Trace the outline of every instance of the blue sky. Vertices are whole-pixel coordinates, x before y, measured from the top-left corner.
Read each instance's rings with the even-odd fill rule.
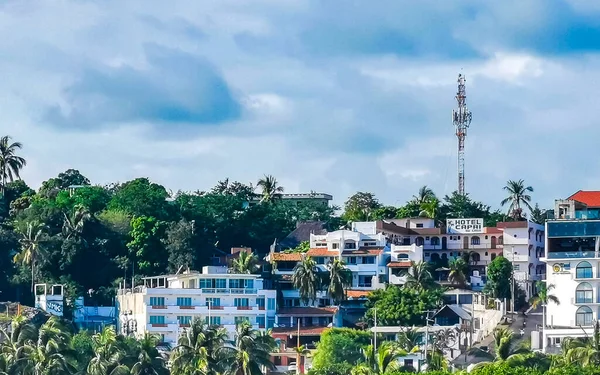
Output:
[[[322,191],[332,193],[340,204],[354,191],[373,191],[384,204],[401,205],[423,185],[430,185],[440,196],[456,189],[456,140],[450,114],[455,105],[456,77],[461,70],[467,77],[467,100],[474,117],[466,143],[466,188],[472,197],[498,207],[506,180],[522,178],[535,188],[534,200],[545,207],[579,189],[600,189],[600,159],[594,156],[600,134],[597,109],[600,98],[600,3],[592,0],[422,1],[266,0],[244,1],[233,0],[173,1],[143,0],[30,1],[0,0],[0,72],[1,132],[24,143],[28,164],[22,175],[32,187],[68,168],[77,168],[97,184],[146,176],[173,190],[207,189],[223,177],[252,183],[264,174],[274,174],[288,192]]]

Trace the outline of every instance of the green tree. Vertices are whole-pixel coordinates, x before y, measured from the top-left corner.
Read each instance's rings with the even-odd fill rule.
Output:
[[[534,192],[533,188],[530,186],[525,186],[524,179],[517,180],[519,181],[511,180],[507,181],[507,184],[503,188],[509,195],[501,201],[501,206],[509,205],[508,213],[516,220],[523,218],[522,205],[530,210],[533,210],[530,203],[531,201],[531,196],[527,193]]]
[[[315,301],[317,292],[321,283],[321,278],[319,274],[319,270],[315,261],[310,256],[304,256],[301,262],[298,263],[294,268],[292,279],[293,286],[299,291],[300,300],[305,304]]]
[[[444,203],[440,209],[440,215],[442,219],[453,218],[487,218],[490,214],[490,207],[480,202],[473,201],[468,194],[460,194],[455,190],[452,194],[444,196]]]
[[[169,218],[171,209],[167,200],[169,195],[166,189],[162,186],[151,182],[146,178],[138,178],[118,186],[108,205],[109,209],[126,212],[133,216],[140,216],[155,217],[162,220]]]
[[[437,220],[439,216],[440,205],[440,201],[434,197],[420,204],[421,210],[419,216]]]
[[[432,189],[431,190],[428,186],[424,185],[419,189],[418,194],[413,196],[413,202],[414,202],[420,206],[421,206],[425,203],[434,199],[436,199],[436,197]]]
[[[530,302],[533,307],[535,308],[541,305],[543,309],[543,322],[542,326],[546,328],[545,316],[546,318],[546,306],[550,303],[560,304],[559,298],[550,293],[555,289],[555,285],[551,284],[547,284],[542,281],[537,281],[536,284],[537,295],[532,298]]]
[[[488,266],[487,273],[487,282],[484,291],[493,298],[505,299],[503,298],[511,299],[511,289],[512,271],[513,273],[512,265],[509,260],[501,256],[497,256]]]
[[[138,270],[143,274],[148,275],[153,275],[166,271],[168,260],[168,256],[164,250],[162,243],[164,231],[164,223],[153,217],[148,217],[142,216],[132,219],[131,224],[132,229],[130,234],[131,240],[127,245],[131,255],[137,259]]]
[[[4,193],[4,190],[8,182],[12,182],[16,179],[20,179],[20,170],[26,166],[26,159],[15,154],[22,149],[22,144],[19,142],[11,142],[11,136],[4,136],[0,138],[0,193]]]
[[[370,324],[374,324],[374,319],[375,309],[377,312],[377,316],[378,324],[384,326],[403,326],[424,325],[424,311],[433,310],[439,307],[442,300],[443,292],[441,288],[418,289],[405,286],[387,285],[385,289],[379,289],[375,290],[368,295],[368,299],[364,306],[368,309],[365,315],[365,320]]]
[[[227,331],[223,328],[206,324],[201,318],[194,318],[189,328],[183,331],[178,340],[178,344],[173,350],[171,356],[171,375],[196,375],[213,374],[222,373],[220,363],[223,357],[222,349],[225,345],[227,340]]]
[[[413,200],[411,200],[397,210],[396,214],[396,218],[409,218],[416,217],[422,212],[421,208],[420,204],[419,204]]]
[[[374,220],[378,220],[393,219],[396,217],[398,209],[396,207],[390,206],[383,206],[378,208],[373,211],[372,219]]]
[[[409,287],[422,290],[430,287],[434,284],[433,277],[429,268],[429,264],[425,262],[417,262],[411,261],[411,266],[406,276],[406,286]]]
[[[87,366],[87,373],[90,375],[120,375],[129,373],[129,368],[122,363],[125,356],[125,352],[119,345],[115,329],[111,326],[105,326],[101,332],[97,333],[92,336],[92,348],[94,355],[89,362]]]
[[[332,328],[323,332],[317,345],[317,349],[314,355],[312,364],[314,369],[318,371],[324,369],[334,367],[341,367],[348,368],[344,364],[356,365],[361,359],[363,349],[370,343],[372,336],[369,332],[346,328]]]
[[[377,375],[392,374],[399,370],[400,367],[398,359],[407,355],[407,354],[396,342],[385,342],[376,349],[371,345],[367,346],[367,348],[363,350],[363,362],[354,368],[351,373],[353,375]]]
[[[373,214],[382,206],[374,194],[366,192],[358,192],[352,196],[345,202],[343,218],[348,222],[368,221],[373,218]]]
[[[467,278],[466,273],[468,269],[467,263],[461,258],[454,258],[450,260],[449,265],[450,273],[449,271],[448,279],[452,284],[461,287],[465,287],[467,283]]]
[[[261,189],[261,196],[262,194],[261,202],[270,202],[275,199],[280,198],[282,193],[284,192],[284,188],[278,184],[278,182],[274,176],[270,175],[266,175],[257,182],[257,187]]]
[[[171,272],[177,272],[181,266],[192,268],[192,269],[199,265],[197,253],[200,246],[195,233],[194,223],[183,219],[177,222],[170,222],[167,227],[165,233],[165,237],[161,239],[164,246],[168,253],[168,270]]]
[[[547,210],[543,209],[541,209],[537,203],[536,203],[532,210],[531,211],[530,219],[534,222],[543,226],[545,222],[547,217]]]
[[[72,215],[68,215],[64,212],[63,233],[65,239],[69,239],[73,237],[81,237],[85,226],[92,218],[92,216],[86,208],[82,206],[76,206]]]
[[[31,221],[26,223],[22,223],[18,228],[21,236],[20,243],[21,247],[21,251],[14,256],[14,262],[29,266],[31,269],[31,291],[34,292],[36,261],[42,261],[46,253],[41,245],[43,235],[44,225],[36,221]]]
[[[143,337],[138,341],[136,347],[135,346],[136,362],[131,367],[131,375],[168,375],[169,373],[165,365],[165,361],[157,349],[157,345],[159,344],[159,340],[157,336],[145,333]]]
[[[224,347],[224,356],[222,360],[224,373],[231,375],[263,375],[262,369],[273,370],[275,367],[271,359],[271,353],[276,347],[275,341],[270,334],[270,332],[263,332],[253,329],[251,324],[246,321],[237,324],[233,345]]]
[[[233,260],[231,264],[231,269],[234,273],[245,274],[252,274],[257,272],[259,268],[258,263],[258,257],[254,253],[250,253],[243,251],[239,253],[238,258]]]
[[[329,281],[328,292],[331,297],[336,305],[338,305],[345,299],[346,295],[345,290],[351,286],[352,282],[352,272],[347,268],[345,266],[344,262],[338,259],[334,259],[332,263],[328,264],[329,276]]]

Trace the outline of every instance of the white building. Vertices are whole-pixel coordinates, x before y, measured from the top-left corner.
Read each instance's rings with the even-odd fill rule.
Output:
[[[591,337],[593,333],[593,326],[600,317],[600,219],[600,192],[579,191],[565,200],[556,200],[555,205],[555,220],[547,220],[545,229],[546,253],[542,260],[546,262],[546,285],[553,285],[554,289],[549,292],[558,298],[560,305],[549,302],[546,308],[545,327],[542,338],[542,350],[547,351],[556,350],[566,337]]]
[[[417,263],[423,261],[423,247],[414,244],[410,245],[395,245],[391,244],[391,258],[387,265],[388,269],[388,281],[390,284],[401,285],[406,284],[407,274],[409,272],[412,262],[416,262]]]
[[[194,318],[199,317],[212,324],[225,327],[231,335],[234,331],[236,323],[245,320],[250,322],[255,329],[271,328],[274,324],[276,305],[276,290],[263,290],[263,281],[258,275],[229,273],[226,267],[205,266],[201,273],[193,272],[144,278],[144,285],[135,287],[133,292],[129,289],[120,289],[117,298],[117,308],[119,312],[118,328],[121,333],[139,335],[149,332],[160,336],[163,342],[172,345],[176,344],[180,331],[188,326]]]

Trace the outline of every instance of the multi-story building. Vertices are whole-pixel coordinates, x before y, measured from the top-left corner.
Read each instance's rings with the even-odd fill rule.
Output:
[[[413,262],[417,263],[423,261],[423,246],[417,246],[416,244],[408,245],[397,245],[391,244],[391,256],[390,260],[387,264],[388,271],[387,280],[389,284],[401,285],[405,284],[407,280],[407,275]]]
[[[121,333],[139,335],[148,332],[161,336],[163,342],[172,345],[176,343],[180,332],[188,326],[194,318],[201,318],[212,324],[223,326],[232,335],[238,322],[249,321],[256,330],[274,327],[276,307],[276,291],[263,289],[263,281],[259,275],[229,273],[226,267],[205,266],[201,272],[188,272],[180,274],[149,277],[143,279],[144,284],[133,289],[119,289],[117,297],[117,309],[119,313],[118,328]]]
[[[560,305],[549,302],[546,308],[545,321],[546,326],[543,331],[542,348],[544,350],[561,345],[562,340],[568,337],[591,337],[593,333],[593,326],[600,316],[600,192],[580,191],[565,200],[555,200],[555,217],[546,222],[545,233],[546,249],[545,256],[542,260],[546,262],[546,283],[555,287],[549,292],[558,298]]]

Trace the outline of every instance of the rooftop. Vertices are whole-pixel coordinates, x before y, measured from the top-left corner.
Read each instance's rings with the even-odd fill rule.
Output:
[[[301,326],[299,330],[298,327],[275,327],[271,329],[273,334],[297,336],[299,331],[300,336],[315,336],[320,335],[326,330],[330,328],[326,327],[303,327]]]
[[[600,191],[589,191],[579,190],[566,199],[570,200],[574,200],[586,204],[590,208],[600,208]]]
[[[281,252],[283,253],[269,253],[267,257],[269,261],[294,261],[298,262],[302,260],[302,258],[303,254],[298,252],[292,253],[285,253]]]

